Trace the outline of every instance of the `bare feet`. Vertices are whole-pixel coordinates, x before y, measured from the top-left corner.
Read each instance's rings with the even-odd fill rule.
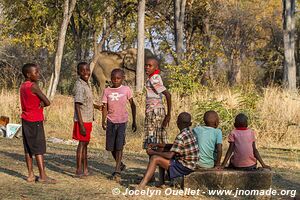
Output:
[[[49,177],[46,177],[46,179],[40,179],[40,177],[37,181],[37,182],[45,184],[55,184],[58,182],[56,180]]]
[[[32,176],[28,176],[26,180],[28,182],[35,182],[37,178],[35,175],[30,175]]]

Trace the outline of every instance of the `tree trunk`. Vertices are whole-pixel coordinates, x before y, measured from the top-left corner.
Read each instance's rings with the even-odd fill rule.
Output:
[[[59,80],[59,77],[61,68],[61,64],[63,52],[65,41],[66,34],[69,22],[76,3],[76,0],[71,0],[71,3],[69,3],[69,0],[65,0],[64,2],[64,6],[63,21],[61,25],[60,34],[59,32],[58,44],[55,59],[54,67],[55,67],[53,76],[54,76],[52,84],[49,87],[47,94],[49,94],[48,97],[51,101],[53,99],[56,91]]]
[[[176,52],[177,56],[176,63],[179,64],[183,58],[183,52],[184,54],[183,47],[183,34],[184,22],[185,12],[186,0],[174,0],[174,10],[175,16],[174,16],[175,40]]]
[[[142,93],[144,82],[144,39],[144,35],[145,30],[144,27],[145,7],[145,0],[139,0],[138,9],[138,46],[137,59],[136,78],[136,90],[138,93]]]
[[[284,37],[283,35],[284,43],[284,75],[283,80],[284,86],[290,90],[296,90],[296,74],[295,53],[295,0],[283,0],[283,31]]]

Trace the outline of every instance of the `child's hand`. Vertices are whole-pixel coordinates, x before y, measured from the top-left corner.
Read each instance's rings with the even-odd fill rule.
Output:
[[[86,136],[86,130],[84,126],[80,126],[80,133],[82,136]]]
[[[40,108],[46,107],[45,106],[45,104],[42,100],[40,103]]]
[[[106,121],[102,121],[102,126],[103,130],[106,130],[107,126]]]
[[[271,167],[267,165],[265,165],[261,167],[271,170]]]
[[[171,116],[170,115],[166,115],[164,119],[162,124],[162,128],[166,128],[169,124]]]
[[[100,111],[104,110],[103,109],[103,105],[94,104],[94,108],[99,110]]]
[[[146,152],[147,154],[151,156],[152,155],[156,152],[150,148],[148,148]]]
[[[132,124],[132,128],[133,132],[136,132],[137,129],[136,122],[133,122]]]
[[[223,166],[219,165],[218,165],[214,167],[214,169],[219,170],[223,170],[225,168]]]

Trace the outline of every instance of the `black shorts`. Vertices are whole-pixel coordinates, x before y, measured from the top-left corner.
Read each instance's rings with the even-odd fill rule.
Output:
[[[125,139],[126,123],[114,123],[109,120],[107,120],[106,137],[106,150],[109,151],[116,151],[123,150],[123,146],[125,145]]]
[[[23,119],[22,120],[22,129],[23,141],[24,149],[25,153],[27,153],[32,156],[33,155],[42,155],[46,153],[46,143],[45,136],[44,132],[43,121],[34,122],[30,122]]]

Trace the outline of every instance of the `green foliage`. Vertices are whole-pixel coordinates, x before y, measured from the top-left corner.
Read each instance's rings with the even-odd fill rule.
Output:
[[[236,90],[233,95],[235,97],[236,103],[233,107],[230,103],[228,99],[219,100],[215,98],[208,100],[200,100],[196,102],[194,106],[195,108],[195,120],[197,123],[204,124],[203,118],[205,111],[213,110],[217,112],[219,116],[220,120],[219,128],[222,128],[223,135],[227,135],[233,128],[235,116],[240,113],[245,113],[248,117],[248,124],[250,128],[252,124],[258,124],[259,122],[257,107],[257,103],[261,97],[253,90],[252,91]]]
[[[169,82],[170,90],[174,92],[178,92],[181,95],[187,95],[192,93],[199,89],[201,87],[199,77],[202,73],[203,69],[201,64],[203,59],[201,55],[192,59],[182,61],[180,65],[174,65],[170,64],[165,67],[169,72]]]

